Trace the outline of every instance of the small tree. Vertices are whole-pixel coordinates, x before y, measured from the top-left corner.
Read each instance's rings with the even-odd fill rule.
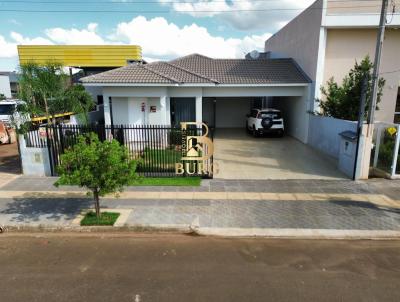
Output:
[[[43,65],[40,65],[34,62],[29,62],[20,66],[19,77],[19,98],[25,102],[25,108],[20,108],[27,113],[36,116],[45,114],[50,124],[50,116],[60,113],[73,112],[77,114],[83,115],[87,122],[87,112],[95,106],[89,93],[85,91],[84,87],[81,85],[70,86],[67,75],[64,73],[62,64],[50,61]],[[54,117],[51,122],[55,123]]]
[[[367,77],[367,98],[365,108],[365,113],[367,113],[371,102],[372,90],[372,74],[373,64],[370,60],[369,56],[366,56],[360,63],[356,62],[354,67],[350,71],[348,75],[343,79],[341,87],[332,77],[327,83],[327,87],[321,87],[321,92],[326,98],[322,100],[318,100],[322,110],[321,115],[328,116],[340,119],[351,120],[353,121],[358,120],[359,107],[361,95],[361,90],[363,79]],[[378,83],[378,92],[377,105],[381,100],[382,92],[385,82],[384,78],[379,78]]]
[[[6,96],[4,94],[0,93],[0,101],[3,100],[7,99],[6,98]]]
[[[128,184],[132,179],[136,178],[136,162],[129,159],[127,148],[121,146],[116,140],[100,142],[96,134],[90,132],[90,134],[78,137],[78,143],[66,151],[61,157],[61,163],[57,170],[61,178],[55,184],[56,186],[61,185],[77,185],[88,189],[92,193],[94,200],[96,214],[99,219],[100,211],[99,197],[111,193],[117,193],[122,191],[124,186]]]

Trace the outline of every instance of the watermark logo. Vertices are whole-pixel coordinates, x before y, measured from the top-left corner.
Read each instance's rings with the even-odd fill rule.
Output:
[[[216,172],[216,168],[211,161],[214,151],[213,141],[208,137],[209,129],[205,123],[199,122],[181,122],[182,138],[182,154],[181,163],[175,163],[175,170],[176,174],[183,174],[185,173],[191,175],[195,174],[204,175],[210,175]],[[188,129],[189,125],[201,126],[205,131],[200,135],[188,135],[192,129]],[[198,129],[193,129],[194,134],[197,134]]]

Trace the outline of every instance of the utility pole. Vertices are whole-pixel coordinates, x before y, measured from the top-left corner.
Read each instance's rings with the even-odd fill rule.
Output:
[[[357,153],[356,158],[355,171],[353,179],[368,179],[371,153],[373,143],[372,143],[374,124],[374,118],[377,102],[377,95],[379,79],[379,70],[385,30],[388,5],[388,0],[382,0],[382,5],[376,47],[372,81],[372,94],[368,114],[367,125],[362,125],[362,129],[357,131],[359,132],[357,146]]]
[[[382,6],[381,11],[379,28],[376,46],[374,65],[373,69],[372,86],[372,96],[371,102],[369,108],[368,120],[369,128],[374,124],[374,118],[377,102],[377,94],[379,78],[379,72],[381,56],[385,30],[387,13],[388,5],[388,0],[382,0]],[[368,131],[367,137],[368,136],[372,135],[372,131]]]

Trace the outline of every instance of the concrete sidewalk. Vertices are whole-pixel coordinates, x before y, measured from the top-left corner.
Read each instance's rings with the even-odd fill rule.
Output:
[[[112,196],[101,199],[102,208],[131,210],[124,221],[126,227],[147,227],[161,229],[179,229],[184,231],[195,230],[202,234],[256,236],[268,236],[335,237],[339,238],[352,237],[368,238],[381,237],[400,237],[400,193],[399,182],[376,180],[365,182],[337,181],[216,181],[212,180],[203,182],[201,187],[128,187],[119,199]],[[19,177],[0,187],[0,225],[12,227],[72,228],[76,227],[73,222],[83,209],[92,208],[92,202],[81,189],[74,187],[55,188],[52,184],[56,178],[39,178]]]

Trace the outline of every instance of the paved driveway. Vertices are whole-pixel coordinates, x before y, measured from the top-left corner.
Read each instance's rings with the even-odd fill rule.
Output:
[[[215,175],[215,178],[226,179],[342,179],[346,178],[336,167],[336,163],[331,159],[321,154],[308,146],[289,136],[281,138],[273,137],[268,137],[254,138],[250,135],[246,133],[244,129],[217,129],[215,135],[214,145],[215,143],[214,161],[219,164],[219,173]]]

